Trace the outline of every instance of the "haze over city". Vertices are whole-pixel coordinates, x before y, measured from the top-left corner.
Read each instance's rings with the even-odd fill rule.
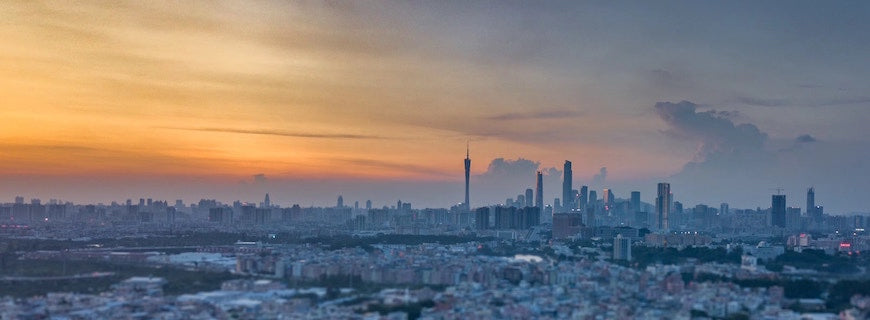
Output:
[[[870,134],[870,1],[369,1],[46,1],[0,0],[0,287],[0,319],[656,319],[837,320],[870,319]]]
[[[158,198],[257,200],[270,191],[278,203],[332,204],[336,195],[388,204],[400,199],[437,208],[462,201],[462,160],[467,140],[471,145],[474,204],[494,204],[534,183],[534,170],[545,170],[546,198],[558,197],[561,161],[573,160],[577,182],[596,188],[611,187],[623,198],[631,189],[643,190],[647,202],[658,181],[672,182],[677,199],[689,203],[726,201],[742,207],[764,206],[771,191],[781,186],[794,200],[814,185],[831,212],[866,212],[870,148],[865,122],[870,118],[867,2],[844,2],[822,7],[810,1],[783,3],[601,2],[479,2],[467,4],[448,2],[157,2],[53,3],[14,1],[0,4],[0,67],[1,125],[0,193],[77,201],[105,202],[146,195]],[[501,180],[522,177],[522,185],[504,189]],[[606,180],[595,186],[591,180],[606,166]]]

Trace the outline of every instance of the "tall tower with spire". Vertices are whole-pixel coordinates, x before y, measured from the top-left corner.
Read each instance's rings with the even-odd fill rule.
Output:
[[[466,211],[470,211],[471,206],[470,205],[469,183],[470,179],[470,168],[471,164],[470,153],[470,148],[467,142],[467,152],[465,160],[464,158],[465,172],[465,195],[464,206]]]

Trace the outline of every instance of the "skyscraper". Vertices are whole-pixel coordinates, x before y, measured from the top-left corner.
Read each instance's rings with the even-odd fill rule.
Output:
[[[609,215],[612,208],[614,199],[612,198],[614,197],[611,189],[608,188],[604,188],[602,193],[604,209],[608,214]]]
[[[582,186],[579,192],[580,203],[576,206],[581,209],[585,209],[587,207],[589,200],[588,190],[588,186],[583,185],[585,186]]]
[[[670,186],[669,183],[658,183],[656,203],[657,229],[661,231],[668,231],[670,228],[669,221],[671,198]]]
[[[531,207],[535,204],[533,204],[534,198],[534,193],[533,189],[529,188],[525,190],[525,206],[527,207]]]
[[[544,207],[543,192],[543,183],[542,172],[537,170],[536,196],[535,201],[536,201],[535,206],[537,207],[543,212]]]
[[[633,191],[631,192],[630,205],[630,209],[632,213],[640,212],[640,192],[638,191]]]
[[[809,217],[815,218],[815,202],[814,195],[815,195],[813,187],[810,187],[807,192],[806,201],[806,216]]]
[[[271,207],[271,203],[269,194],[267,192],[264,199],[264,206],[267,208]]]
[[[562,199],[563,211],[568,211],[574,208],[572,189],[573,189],[573,178],[572,165],[571,161],[566,160],[564,164],[563,171],[563,182]]]
[[[590,190],[588,194],[588,201],[587,206],[594,209],[597,205],[597,192],[593,190]]]
[[[772,195],[771,218],[771,226],[785,228],[786,224],[786,195]]]
[[[467,143],[467,153],[466,157],[464,161],[465,171],[465,195],[464,206],[466,212],[470,211],[471,206],[470,205],[469,180],[470,182],[470,169],[471,163],[469,147]]]
[[[337,207],[339,208],[343,208],[344,206],[343,198],[340,194],[337,199]]]

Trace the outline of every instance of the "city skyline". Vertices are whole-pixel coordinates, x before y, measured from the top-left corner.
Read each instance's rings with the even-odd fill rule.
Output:
[[[498,203],[535,183],[534,172],[544,171],[545,203],[562,196],[560,165],[567,159],[573,162],[573,182],[600,191],[606,186],[622,199],[635,189],[650,199],[657,181],[673,183],[680,202],[764,207],[771,188],[783,186],[789,199],[803,199],[806,187],[816,187],[828,213],[870,212],[864,191],[870,187],[868,165],[870,146],[864,124],[870,115],[867,85],[868,3],[841,3],[820,7],[811,2],[702,4],[686,2],[604,4],[559,2],[538,5],[492,2],[474,4],[377,2],[345,3],[141,3],[133,2],[66,4],[12,1],[2,5],[0,77],[1,113],[8,123],[1,127],[0,194],[94,202],[147,195],[165,199],[260,199],[268,191],[277,199],[310,204],[332,203],[336,194],[384,203],[402,200],[438,208],[463,201],[461,167],[456,160],[464,141],[472,141],[477,157],[470,169],[473,202]]]

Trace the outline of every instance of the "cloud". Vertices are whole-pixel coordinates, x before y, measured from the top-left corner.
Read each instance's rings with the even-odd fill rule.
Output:
[[[411,164],[388,161],[377,160],[373,159],[343,158],[338,159],[334,158],[328,158],[321,161],[334,161],[346,164],[351,164],[366,167],[382,168],[434,177],[439,178],[451,177],[456,175],[455,172],[447,173],[439,170],[424,166]]]
[[[798,136],[795,141],[798,143],[809,143],[818,141],[816,138],[808,134],[805,134]]]
[[[751,97],[739,97],[735,100],[739,103],[751,106],[773,107],[790,105],[793,104],[789,101],[784,99],[766,99]]]
[[[676,103],[660,102],[655,105],[654,110],[669,127],[665,132],[670,136],[695,141],[699,146],[694,159],[688,161],[680,171],[669,177],[676,199],[690,205],[698,203],[713,204],[728,202],[733,206],[769,208],[771,188],[785,187],[789,206],[800,206],[806,187],[813,186],[827,194],[837,194],[836,201],[823,201],[823,205],[832,212],[846,208],[870,208],[860,193],[870,186],[866,179],[853,179],[857,177],[870,176],[870,167],[863,160],[870,156],[870,146],[865,142],[823,142],[808,134],[803,134],[792,140],[770,140],[767,135],[752,123],[736,124],[720,112],[710,111],[698,112],[698,105],[687,101]],[[786,148],[777,148],[783,144],[791,144]]]
[[[598,187],[604,186],[606,182],[607,171],[607,167],[602,167],[597,174],[594,175],[591,183],[593,188]]]
[[[345,134],[330,134],[318,133],[296,132],[263,129],[259,130],[253,129],[236,129],[214,128],[192,128],[170,127],[159,127],[163,129],[209,132],[246,134],[278,136],[300,138],[311,138],[334,139],[385,139],[384,137],[371,135]]]
[[[698,143],[698,148],[694,160],[701,161],[713,156],[756,152],[761,149],[768,136],[759,130],[755,125],[748,123],[736,124],[721,112],[713,111],[698,112],[698,105],[688,101],[682,101],[678,103],[658,102],[654,107],[656,114],[670,126],[666,133],[691,139]]]
[[[582,116],[584,113],[574,110],[553,110],[549,111],[545,111],[521,113],[505,113],[485,118],[491,120],[540,120],[555,119],[574,118]]]
[[[561,194],[561,171],[554,167],[542,168],[539,162],[521,158],[513,159],[495,158],[489,164],[486,172],[473,177],[472,190],[472,206],[478,206],[488,204],[502,204],[507,197],[513,197],[524,192],[528,188],[535,188],[537,171],[541,171],[543,175],[545,203],[551,204],[553,198]]]
[[[253,183],[256,185],[261,185],[266,183],[268,179],[266,178],[265,174],[259,173],[261,174],[256,174],[252,176],[253,178]]]

